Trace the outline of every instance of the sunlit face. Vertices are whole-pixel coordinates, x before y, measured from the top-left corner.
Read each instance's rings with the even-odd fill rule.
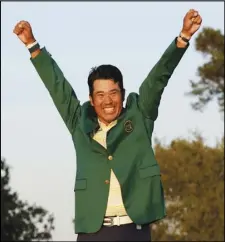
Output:
[[[93,88],[93,92],[92,96],[89,96],[91,104],[94,108],[100,121],[106,124],[107,125],[113,121],[117,119],[121,112],[123,103],[122,97],[122,93],[120,89],[119,85],[112,80],[99,79],[94,81]]]

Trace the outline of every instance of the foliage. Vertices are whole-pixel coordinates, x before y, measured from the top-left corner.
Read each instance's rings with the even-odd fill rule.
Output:
[[[200,136],[191,141],[178,139],[171,142],[170,146],[166,146],[159,143],[155,145],[155,151],[156,157],[160,165],[162,174],[162,179],[165,191],[168,208],[167,209],[167,218],[152,226],[153,241],[224,241],[224,140],[215,147],[210,147],[204,144],[204,139]]]
[[[39,206],[34,205],[32,206],[28,205],[28,203],[20,200],[17,193],[12,191],[9,185],[10,179],[9,167],[6,163],[5,159],[1,158],[1,241],[19,241],[23,240],[28,241],[49,241],[52,237],[51,232],[54,228],[53,224],[54,220],[53,216],[48,214],[46,210]]]
[[[201,52],[204,56],[209,57],[209,61],[201,66],[198,67],[197,73],[200,78],[201,79],[195,82],[190,80],[191,90],[188,94],[194,96],[198,98],[198,100],[192,104],[193,109],[202,111],[205,106],[216,97],[220,112],[224,112],[224,36],[220,30],[215,30],[211,28],[203,28],[202,32],[200,32],[195,41],[195,46],[197,51]]]

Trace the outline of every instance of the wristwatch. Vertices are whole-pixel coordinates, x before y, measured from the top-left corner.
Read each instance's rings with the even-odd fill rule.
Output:
[[[190,40],[186,38],[182,33],[182,31],[179,36],[184,42],[188,43],[189,41]]]
[[[31,44],[27,45],[27,47],[30,53],[32,53],[37,50],[40,49],[40,46],[38,42],[36,41]]]

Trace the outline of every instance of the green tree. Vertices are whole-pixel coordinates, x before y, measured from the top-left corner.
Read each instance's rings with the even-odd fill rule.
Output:
[[[204,56],[208,57],[208,62],[201,66],[197,70],[197,74],[201,79],[195,82],[190,80],[191,90],[188,94],[189,95],[197,97],[197,101],[191,104],[194,110],[202,111],[205,106],[216,97],[219,106],[219,110],[224,113],[224,36],[220,30],[215,30],[211,28],[202,28],[204,29],[200,32],[195,41],[195,47],[197,51],[201,52]]]
[[[167,218],[157,223],[152,225],[153,230],[152,233],[153,241],[224,241],[224,140],[215,147],[210,147],[204,144],[204,140],[199,136],[191,141],[178,139],[173,141],[167,146],[157,143],[155,150],[156,157],[159,162],[161,168],[162,178],[166,196],[167,204]]]
[[[20,200],[17,193],[12,191],[9,185],[10,177],[9,168],[4,158],[1,158],[1,241],[23,241],[21,240],[30,241],[49,241],[52,237],[51,232],[54,228],[53,224],[54,220],[53,215],[49,214],[46,210],[39,206],[34,205],[32,206],[28,205],[28,203]]]

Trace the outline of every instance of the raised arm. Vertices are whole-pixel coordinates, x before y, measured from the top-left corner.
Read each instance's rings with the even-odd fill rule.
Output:
[[[152,119],[154,122],[157,118],[158,114],[158,110],[162,94],[170,78],[185,52],[189,45],[188,41],[190,40],[192,36],[199,28],[201,24],[202,20],[200,16],[196,10],[191,9],[185,16],[183,20],[183,27],[180,36],[173,41],[164,53],[160,59],[152,69],[140,87],[139,92],[139,105],[145,117]]]
[[[38,45],[34,45],[34,50],[31,54],[31,61],[43,82],[50,94],[52,98],[54,103],[71,134],[72,134],[76,126],[80,113],[80,104],[73,89],[54,60],[44,47],[42,50]],[[14,27],[14,32],[23,43],[28,47],[33,45],[36,41],[33,35],[31,27],[29,23],[25,21],[21,21]]]

